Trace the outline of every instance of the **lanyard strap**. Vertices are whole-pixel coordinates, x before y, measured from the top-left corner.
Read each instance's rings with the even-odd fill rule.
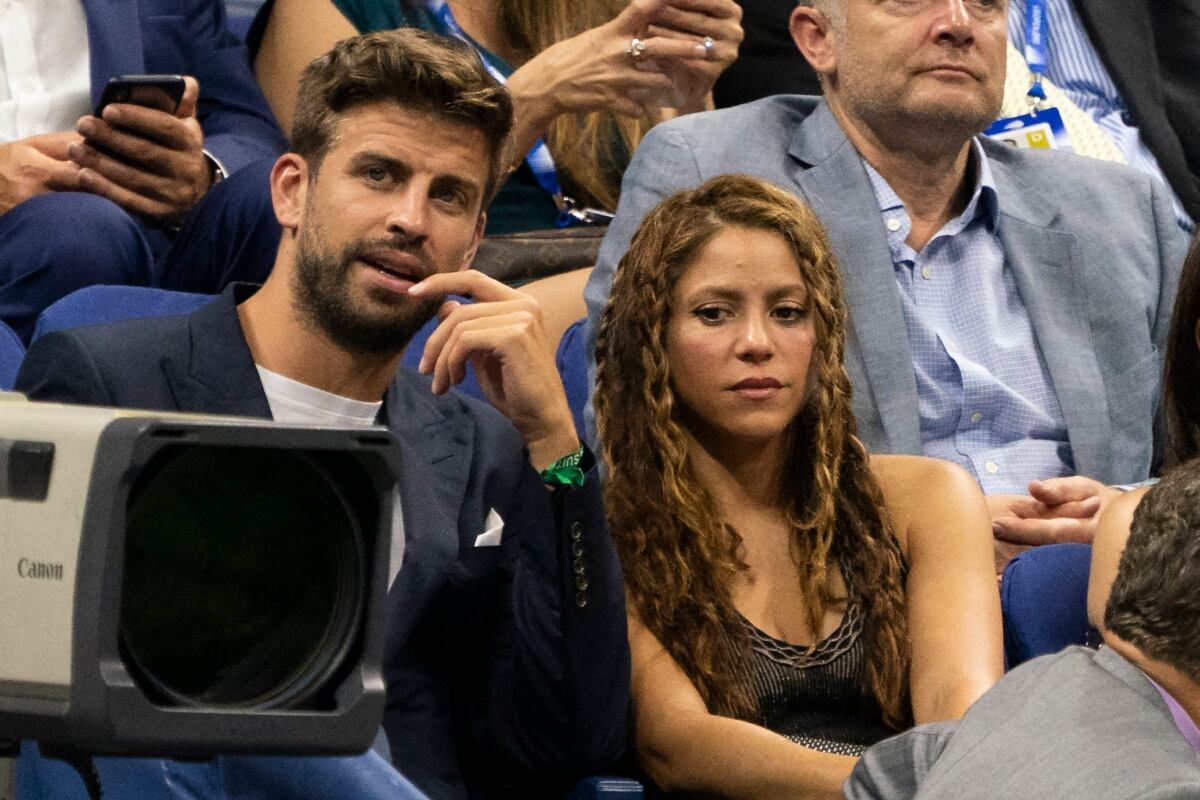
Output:
[[[558,177],[555,163],[549,149],[542,138],[538,139],[524,158],[539,185],[551,195],[560,212],[555,224],[559,227],[567,227],[573,223],[595,221],[589,218],[590,209],[577,209],[575,201],[564,195]],[[449,35],[462,41],[476,51],[490,75],[502,85],[507,84],[507,77],[491,62],[478,44],[466,34],[456,20],[446,0],[426,0],[427,9],[443,27]]]
[[[1049,22],[1047,8],[1047,0],[1028,0],[1025,31],[1026,35],[1024,56],[1033,77],[1028,95],[1034,102],[1036,108],[1047,99],[1042,82],[1048,67],[1048,48]]]

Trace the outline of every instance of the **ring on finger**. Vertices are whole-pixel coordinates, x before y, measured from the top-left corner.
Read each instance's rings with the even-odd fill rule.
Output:
[[[635,36],[631,40],[627,50],[628,54],[635,60],[641,58],[647,49],[647,43]]]
[[[706,59],[711,59],[712,57],[715,44],[714,40],[711,36],[705,35],[702,42],[704,50],[704,55]]]

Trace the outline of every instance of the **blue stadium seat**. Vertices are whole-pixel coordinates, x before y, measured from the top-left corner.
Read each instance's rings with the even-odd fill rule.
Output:
[[[1087,616],[1087,590],[1091,553],[1090,545],[1072,543],[1037,547],[1021,553],[1011,560],[1002,575],[1001,590],[1006,665],[1009,669],[1038,656],[1057,652],[1072,644],[1086,644],[1089,627]]]
[[[186,293],[138,286],[89,286],[65,296],[42,311],[37,320],[32,337],[33,342],[45,333],[68,328],[88,326],[129,319],[188,314],[213,299],[212,295]]]
[[[241,40],[244,40],[259,9],[263,5],[263,0],[224,0],[227,20],[227,28]]]
[[[586,322],[585,318],[572,323],[563,334],[557,347],[556,362],[579,437],[585,438],[584,411],[588,398],[587,359],[584,327]]]
[[[24,347],[18,336],[4,323],[0,321],[0,390],[11,389],[24,354]]]

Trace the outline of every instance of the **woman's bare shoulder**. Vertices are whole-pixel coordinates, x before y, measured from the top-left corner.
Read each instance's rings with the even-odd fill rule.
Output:
[[[887,511],[902,542],[906,543],[914,523],[926,522],[930,523],[979,511],[986,516],[985,501],[977,482],[966,470],[951,462],[922,456],[902,455],[871,455],[870,460],[871,470],[880,486]]]

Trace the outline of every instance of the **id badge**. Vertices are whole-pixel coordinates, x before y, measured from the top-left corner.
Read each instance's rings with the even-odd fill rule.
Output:
[[[1014,147],[1024,149],[1052,149],[1074,152],[1058,108],[1048,107],[1022,116],[1000,119],[985,131],[985,135]]]

